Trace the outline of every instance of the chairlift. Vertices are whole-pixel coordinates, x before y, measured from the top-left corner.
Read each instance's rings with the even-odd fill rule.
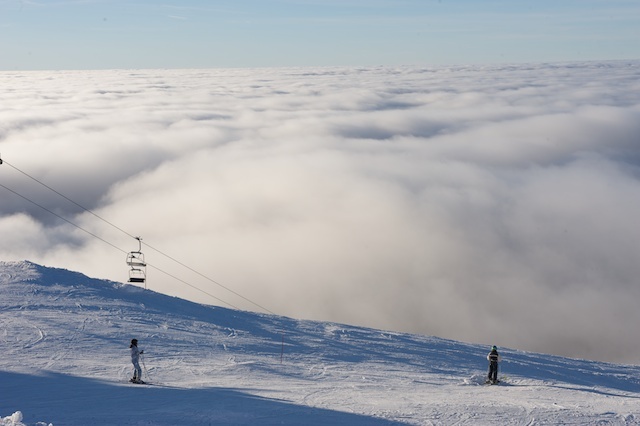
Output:
[[[134,237],[138,240],[139,246],[138,251],[132,251],[127,254],[126,262],[130,268],[129,274],[129,278],[128,282],[133,283],[146,283],[146,263],[144,257],[144,255],[141,251],[141,237]]]
[[[136,268],[132,268],[129,272],[129,278],[128,282],[133,283],[145,283],[146,279],[146,274],[144,270],[142,269]]]
[[[136,251],[128,253],[126,263],[131,267],[146,267],[146,264],[144,259],[144,255],[143,253],[138,251]]]

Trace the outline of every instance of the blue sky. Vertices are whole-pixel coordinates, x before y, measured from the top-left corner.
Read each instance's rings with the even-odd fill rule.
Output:
[[[40,1],[0,0],[0,70],[60,69],[253,67],[360,65],[416,65],[626,59],[640,59],[640,3],[635,0],[555,0],[551,1],[495,0],[486,1],[470,0],[176,0],[161,1],[79,0]]]

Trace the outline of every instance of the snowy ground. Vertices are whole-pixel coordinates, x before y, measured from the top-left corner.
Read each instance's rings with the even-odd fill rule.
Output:
[[[273,316],[200,305],[131,286],[89,278],[76,272],[42,267],[28,262],[0,262],[0,425],[418,425],[483,425],[590,424],[640,425],[640,367],[601,363],[502,349],[502,385],[484,386],[487,347],[436,338]],[[144,365],[148,386],[127,383],[131,373],[128,343],[135,336],[145,351]]]

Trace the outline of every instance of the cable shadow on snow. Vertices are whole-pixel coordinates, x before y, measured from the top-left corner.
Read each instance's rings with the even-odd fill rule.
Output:
[[[534,354],[530,353],[517,352],[508,354],[503,359],[503,366],[502,371],[509,375],[514,374],[518,376],[553,383],[546,386],[556,385],[571,389],[584,391],[598,387],[630,393],[640,394],[640,382],[638,378],[639,367],[603,363],[594,361],[564,358],[558,356]],[[624,395],[597,390],[592,390],[593,392],[612,396],[622,396]]]
[[[591,393],[604,396],[621,398],[640,399],[640,395],[631,395],[619,393],[608,392],[601,390],[590,388],[581,388],[568,386],[564,386],[556,384],[551,385],[546,385],[546,387],[561,389],[574,391],[579,392],[584,392]]]
[[[184,388],[109,382],[48,372],[40,375],[30,375],[11,372],[0,372],[1,417],[21,410],[26,424],[46,423],[70,425],[155,425],[159,426],[224,424],[229,425],[300,425],[399,426],[405,423],[357,414],[300,405],[284,400],[253,395],[247,390],[224,388]]]

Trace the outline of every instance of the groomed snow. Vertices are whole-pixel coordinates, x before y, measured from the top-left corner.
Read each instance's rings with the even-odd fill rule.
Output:
[[[488,347],[431,337],[289,318],[201,305],[128,285],[89,278],[73,271],[43,267],[29,262],[0,262],[0,425],[404,425],[505,425],[582,424],[640,425],[640,367],[571,359],[502,348],[501,385],[483,386]],[[131,368],[128,345],[135,336],[144,352],[144,374],[151,385],[130,385]]]

